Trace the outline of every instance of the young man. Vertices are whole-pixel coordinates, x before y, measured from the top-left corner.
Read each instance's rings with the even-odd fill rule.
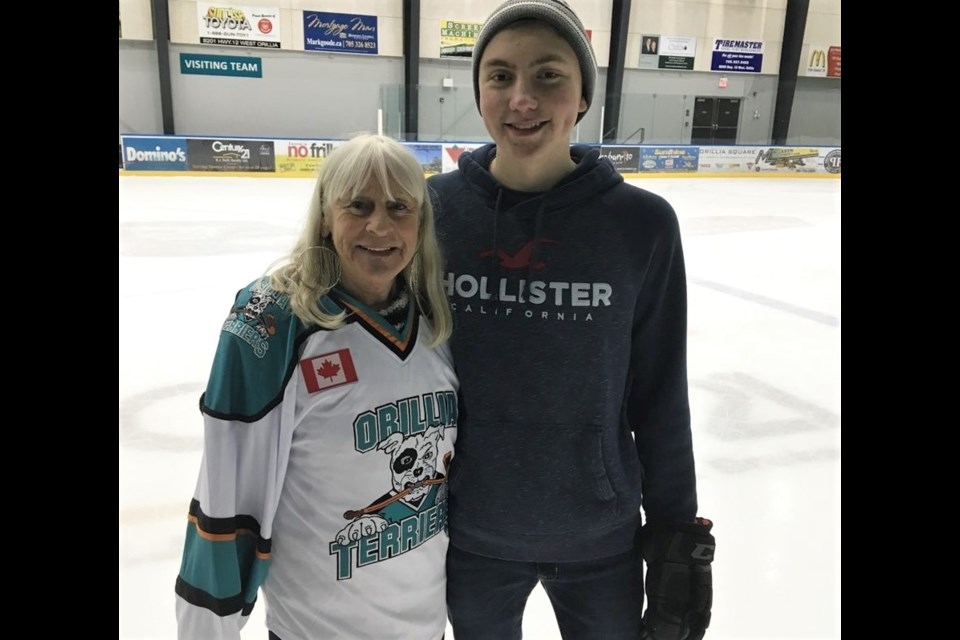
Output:
[[[642,633],[656,640],[701,639],[710,619],[712,539],[709,521],[698,518],[685,363],[686,304],[685,277],[677,217],[663,198],[626,184],[609,162],[587,147],[570,147],[570,132],[591,106],[597,73],[593,51],[581,22],[566,3],[556,0],[510,0],[494,11],[479,34],[473,54],[474,87],[479,111],[494,143],[461,156],[458,171],[432,177],[440,237],[448,265],[445,283],[455,317],[452,347],[461,383],[460,435],[450,485],[447,608],[457,640],[520,638],[523,610],[529,593],[539,581],[550,596],[564,639],[636,639]],[[647,559],[647,611],[641,621],[644,597],[642,553]],[[641,506],[648,521],[641,532]]]

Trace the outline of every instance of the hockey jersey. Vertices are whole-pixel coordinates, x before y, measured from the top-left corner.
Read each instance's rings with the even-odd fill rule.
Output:
[[[258,280],[240,292],[225,323],[207,388],[201,400],[205,440],[200,476],[190,508],[182,562],[176,586],[180,639],[237,638],[262,588],[268,628],[284,640],[311,640],[319,638],[439,639],[445,630],[446,476],[457,432],[457,382],[448,347],[428,347],[432,334],[427,320],[412,301],[402,330],[397,330],[364,304],[337,288],[319,302],[329,313],[348,312],[347,324],[333,331],[303,324],[289,309],[289,299]]]

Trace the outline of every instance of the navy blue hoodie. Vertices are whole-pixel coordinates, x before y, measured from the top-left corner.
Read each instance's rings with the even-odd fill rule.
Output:
[[[505,188],[487,171],[496,146],[488,145],[459,157],[459,170],[430,178],[438,231],[446,262],[444,281],[456,319],[451,345],[461,385],[459,434],[450,478],[449,527],[452,544],[473,553],[508,560],[552,562],[590,560],[625,552],[633,545],[642,507],[648,520],[693,520],[697,509],[686,373],[686,291],[683,258],[676,214],[663,198],[625,183],[609,161],[588,147],[572,146],[571,154],[578,167],[547,193],[524,194]]]

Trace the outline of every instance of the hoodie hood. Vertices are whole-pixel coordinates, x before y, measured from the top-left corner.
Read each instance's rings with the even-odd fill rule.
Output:
[[[458,167],[472,190],[481,193],[490,208],[496,208],[497,198],[515,203],[518,196],[524,200],[515,207],[507,206],[506,211],[517,209],[519,213],[530,208],[542,208],[546,212],[569,207],[594,197],[600,192],[613,187],[623,182],[623,178],[606,158],[601,158],[598,150],[586,145],[571,145],[571,157],[578,166],[549,191],[537,194],[515,192],[500,184],[488,170],[495,153],[496,145],[489,144],[472,151],[463,153],[459,158]]]

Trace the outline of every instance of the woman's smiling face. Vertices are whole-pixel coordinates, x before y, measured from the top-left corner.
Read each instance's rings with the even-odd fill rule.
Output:
[[[376,179],[372,179],[353,199],[330,203],[323,236],[329,236],[340,259],[341,271],[340,285],[350,294],[373,308],[388,301],[395,280],[413,258],[418,245],[419,216],[417,203],[395,186],[391,186],[393,199],[389,199]]]

